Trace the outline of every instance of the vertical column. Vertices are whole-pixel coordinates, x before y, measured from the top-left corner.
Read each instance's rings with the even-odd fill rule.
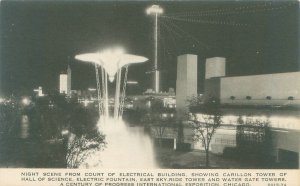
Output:
[[[117,120],[118,120],[119,116],[120,95],[120,91],[121,77],[122,70],[120,68],[117,73],[116,84],[115,98],[114,111],[114,119]]]
[[[108,79],[107,81],[108,77],[107,77],[108,75],[106,71],[105,71],[104,75],[105,91],[105,105],[104,103],[105,115],[104,120],[108,119],[109,115],[108,100]]]
[[[67,95],[70,96],[71,96],[71,70],[70,65],[68,65],[67,74]]]
[[[222,77],[226,75],[226,58],[220,57],[214,57],[212,58],[208,58],[206,59],[205,74],[205,79],[209,79],[213,77]]]
[[[298,139],[298,168],[300,168],[300,147],[299,136]]]
[[[158,48],[158,16],[156,12],[155,17],[155,23],[154,40],[155,44],[154,59],[155,57],[154,66],[154,84],[155,82],[154,88],[155,92],[157,92],[158,93],[160,88],[159,85],[159,79],[158,62],[158,50],[157,52]]]
[[[222,57],[214,57],[212,58],[207,58],[206,60],[205,69],[205,73],[204,92],[204,101],[207,102],[214,100],[220,100],[221,94],[221,81],[220,77],[224,77],[226,74],[226,59]]]
[[[178,117],[184,117],[184,116],[188,111],[188,104],[187,99],[188,99],[193,96],[197,96],[197,55],[187,54],[179,56],[178,55],[177,62],[177,70],[176,91],[176,108]]]
[[[175,137],[174,140],[173,150],[176,150],[177,148],[177,141]]]

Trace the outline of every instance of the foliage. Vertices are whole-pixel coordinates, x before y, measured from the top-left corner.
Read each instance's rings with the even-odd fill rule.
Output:
[[[194,136],[193,137],[194,141],[198,141],[202,142],[203,145],[206,153],[206,167],[209,167],[209,148],[211,140],[216,131],[217,128],[221,125],[222,121],[222,117],[221,115],[217,113],[211,114],[198,114],[192,113],[189,120],[192,128],[193,128],[194,132]]]
[[[7,139],[9,138],[14,136],[12,135],[16,135],[16,134],[12,132],[16,131],[19,125],[21,117],[21,113],[19,109],[10,105],[0,105],[0,136],[1,142],[3,139]]]
[[[104,135],[98,131],[97,125],[98,117],[98,113],[96,109],[89,109],[77,104],[78,105],[73,105],[72,110],[69,121],[68,129],[71,133],[68,139],[67,146],[66,158],[67,168],[78,168],[89,156],[98,151],[103,149],[106,143]]]
[[[195,107],[201,105],[203,103],[203,99],[201,95],[193,95],[186,100],[190,108],[191,107]]]
[[[160,99],[152,97],[148,98],[151,103],[151,108],[147,113],[146,112],[142,118],[143,123],[144,123],[149,127],[150,127],[152,134],[153,134],[157,137],[159,144],[160,148],[162,145],[162,141],[164,137],[167,127],[171,127],[175,129],[174,124],[175,120],[174,119],[174,114],[172,109],[164,107],[163,105],[163,101]],[[173,117],[170,117],[170,114],[173,114]]]
[[[161,148],[162,146],[162,139],[164,138],[165,132],[168,127],[173,128],[175,131],[176,129],[175,125],[174,127],[174,122],[175,122],[174,118],[168,117],[163,117],[163,115],[161,114],[157,114],[155,115],[151,115],[149,118],[151,119],[147,122],[150,122],[151,127],[152,131],[158,138],[158,141]]]
[[[98,151],[104,148],[106,143],[104,142],[105,136],[99,132],[95,132],[91,135],[86,134],[79,136],[80,135],[77,136],[75,135],[69,139],[67,147],[66,159],[67,167],[70,168],[78,168],[89,156]]]
[[[45,164],[48,166],[56,166],[52,162],[59,162],[60,165],[67,165],[69,167],[78,167],[80,163],[91,153],[100,149],[105,145],[104,135],[99,133],[97,129],[98,112],[95,108],[87,109],[77,102],[73,100],[66,100],[65,97],[58,94],[54,94],[52,95],[38,98],[32,98],[32,102],[29,106],[18,105],[14,103],[0,105],[0,146],[5,148],[1,148],[1,153],[9,155],[10,149],[14,149],[15,144],[25,141],[29,141],[31,144],[40,145],[42,146],[33,152],[28,150],[28,152],[35,154],[36,160],[43,160],[43,162],[32,160],[36,163],[29,165],[35,167]],[[29,135],[24,139],[19,140],[20,134],[21,120],[22,116],[28,116],[28,123]],[[29,155],[24,154],[25,158],[30,158]],[[27,146],[23,148],[29,148]]]
[[[239,117],[237,121],[238,124],[237,129],[237,138],[239,142],[243,142],[243,141],[247,142],[256,143],[260,143],[264,141],[265,141],[266,138],[269,130],[269,127],[270,125],[268,120],[264,120],[249,118],[249,117],[244,120],[240,117]]]
[[[271,158],[270,157],[271,153],[270,153],[272,146],[272,140],[271,136],[270,123],[268,120],[254,119],[248,116],[245,120],[241,117],[239,117],[237,121],[238,126],[237,127],[237,133],[236,137],[237,145],[237,150],[240,157],[243,157],[261,164],[263,162],[267,162],[265,161],[261,161],[264,160],[270,160]]]

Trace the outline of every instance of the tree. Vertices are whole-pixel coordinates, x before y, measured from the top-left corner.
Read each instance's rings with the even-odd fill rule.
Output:
[[[172,110],[163,106],[163,101],[159,99],[152,97],[150,97],[146,100],[150,101],[151,108],[149,109],[147,113],[145,113],[142,119],[144,123],[146,123],[151,130],[151,133],[155,135],[156,138],[157,136],[158,142],[160,147],[162,147],[162,141],[164,137],[165,133],[167,127],[171,127],[173,126],[169,124],[174,120],[173,118],[168,116],[168,113],[172,113]]]
[[[72,106],[72,111],[70,114],[68,129],[70,131],[69,138],[65,140],[66,146],[66,163],[68,168],[77,168],[90,156],[94,153],[103,149],[106,144],[105,139],[105,135],[99,132],[97,127],[98,115],[97,111],[93,108],[89,109],[78,104]]]
[[[106,144],[104,140],[105,136],[99,132],[98,131],[91,134],[77,135],[79,136],[73,135],[69,140],[67,146],[66,161],[68,169],[69,168],[78,168],[89,156],[98,151],[104,148]]]
[[[197,142],[202,142],[203,145],[205,150],[206,158],[206,167],[209,167],[209,149],[211,140],[216,131],[216,129],[220,126],[222,122],[222,118],[220,108],[220,102],[219,100],[214,98],[210,98],[205,102],[199,102],[199,99],[194,99],[190,100],[189,105],[189,106],[191,113],[189,116],[189,122],[191,127],[193,128],[194,132],[193,140]],[[191,107],[197,107],[197,109],[195,110],[191,109]]]
[[[17,133],[16,131],[19,125],[21,118],[21,110],[17,108],[10,105],[6,105],[2,104],[4,105],[0,105],[0,139],[1,143],[3,139],[7,139],[12,137],[16,137]]]
[[[0,104],[0,162],[3,163],[8,161],[12,155],[11,155],[15,149],[14,146],[19,136],[18,132],[19,132],[21,116],[22,116],[21,110],[11,105]]]
[[[147,122],[150,122],[151,128],[153,130],[151,130],[158,138],[159,146],[162,147],[162,141],[165,135],[166,130],[168,127],[173,128],[175,128],[174,125],[175,120],[173,118],[169,117],[163,117],[162,114],[159,114],[155,115],[151,115],[151,120]]]
[[[189,121],[190,121],[192,127],[194,131],[194,135],[193,137],[194,141],[198,141],[202,142],[203,145],[205,150],[206,158],[206,167],[209,167],[209,150],[210,144],[212,137],[216,131],[216,129],[220,126],[222,122],[222,118],[220,114],[216,112],[217,113],[211,114],[213,113],[208,114],[206,113],[198,114],[192,113]]]
[[[191,111],[193,111],[199,109],[199,106],[203,105],[204,102],[202,101],[204,101],[202,96],[200,95],[193,95],[191,96],[186,100],[188,104],[190,112]]]
[[[237,145],[237,152],[241,158],[242,157],[246,158],[250,161],[253,161],[259,163],[259,165],[263,165],[263,163],[268,163],[269,160],[271,160],[271,153],[272,144],[270,123],[268,120],[256,119],[251,118],[253,117],[248,117],[244,119],[240,116],[237,120],[237,133],[236,137]]]

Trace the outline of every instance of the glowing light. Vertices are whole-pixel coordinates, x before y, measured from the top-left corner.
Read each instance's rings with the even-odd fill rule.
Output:
[[[154,17],[154,88],[156,93],[159,93],[159,88],[160,90],[159,84],[160,80],[159,79],[158,60],[158,16],[163,13],[163,9],[158,5],[153,5],[145,10],[148,15],[153,15]]]
[[[2,103],[6,100],[4,98],[0,98],[0,103]]]
[[[67,74],[60,74],[60,93],[62,94],[66,94],[67,92],[67,78],[68,78]]]
[[[127,127],[125,123],[121,120],[117,121],[111,118],[104,123],[98,121],[99,131],[104,133],[106,136],[105,140],[107,143],[106,148],[94,154],[84,162],[81,166],[82,168],[86,168],[85,166],[92,168],[116,168],[120,169],[129,168],[145,168],[150,169],[157,168],[156,162],[154,156],[153,145],[151,141],[150,137],[143,132],[143,127]],[[99,159],[101,163],[99,165]]]
[[[152,5],[152,6],[146,9],[146,13],[149,15],[154,14],[162,14],[163,13],[163,9],[158,5]]]
[[[139,83],[136,81],[127,81],[127,84],[134,84],[135,85]]]
[[[68,135],[69,134],[69,130],[65,129],[64,130],[63,129],[61,133],[62,135],[63,136]]]
[[[83,102],[85,107],[87,107],[90,102],[89,100],[84,100]]]
[[[94,88],[88,88],[89,91],[96,91],[96,89]]]
[[[300,128],[298,124],[300,120],[300,118],[299,117],[295,117],[277,116],[272,116],[258,115],[254,115],[250,117],[248,117],[245,115],[241,116],[241,118],[245,123],[248,118],[254,120],[252,121],[256,121],[256,120],[269,122],[271,127],[274,129],[279,129],[277,128],[284,129],[292,129],[299,130]],[[239,116],[233,115],[227,115],[222,117],[224,118],[222,119],[224,124],[237,124],[237,119],[238,121]],[[197,116],[196,116],[198,120],[204,122],[204,121],[202,118],[202,114],[197,114]]]
[[[90,53],[77,55],[76,54],[75,59],[87,62],[90,62],[95,63],[103,67],[104,69],[107,73],[109,77],[110,82],[114,81],[115,76],[118,70],[122,68],[124,66],[133,63],[139,63],[146,62],[148,59],[144,57],[135,55],[128,54],[124,54],[124,50],[120,48],[115,48],[117,49],[109,49],[102,51],[104,52],[96,53]]]
[[[22,104],[26,106],[30,104],[30,99],[28,98],[23,98],[22,100]]]

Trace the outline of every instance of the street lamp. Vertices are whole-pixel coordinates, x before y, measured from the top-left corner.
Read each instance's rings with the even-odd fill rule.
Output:
[[[158,5],[152,5],[151,7],[147,8],[146,13],[149,15],[153,15],[154,17],[155,22],[154,29],[154,91],[158,93],[160,89],[159,82],[160,82],[158,66],[158,30],[158,16],[163,13],[163,9]]]

